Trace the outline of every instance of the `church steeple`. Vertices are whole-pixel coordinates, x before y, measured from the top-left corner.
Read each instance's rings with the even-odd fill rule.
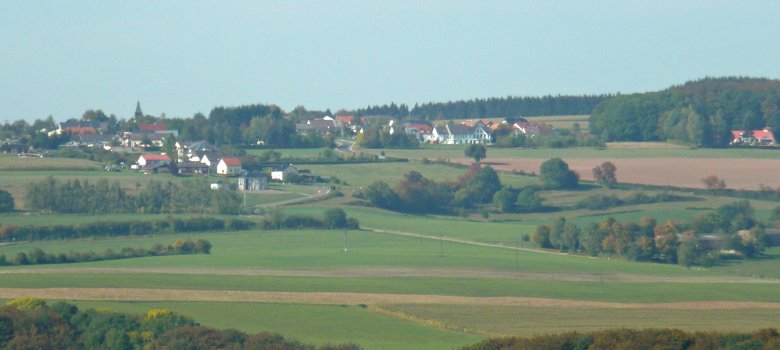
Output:
[[[137,118],[143,117],[143,113],[141,109],[140,102],[141,101],[138,101],[134,116]]]

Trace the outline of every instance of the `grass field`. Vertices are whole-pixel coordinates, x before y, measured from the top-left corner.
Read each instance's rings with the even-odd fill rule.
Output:
[[[205,325],[220,328],[231,328],[252,333],[262,331],[280,332],[287,337],[292,337],[304,342],[318,344],[355,342],[367,349],[434,349],[449,350],[465,344],[478,342],[481,337],[408,322],[394,318],[374,313],[358,306],[245,303],[227,303],[167,302],[145,303],[97,302],[77,301],[76,304],[81,308],[107,309],[139,314],[144,313],[152,308],[169,308],[181,314],[191,316]]]

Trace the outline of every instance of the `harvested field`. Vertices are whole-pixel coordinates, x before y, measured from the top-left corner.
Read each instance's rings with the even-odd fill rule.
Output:
[[[47,288],[41,289],[19,288],[0,288],[0,299],[12,299],[22,297],[32,297],[51,300],[99,300],[122,301],[186,301],[209,302],[252,302],[298,304],[348,305],[373,304],[438,304],[461,305],[501,305],[534,307],[587,308],[591,307],[607,309],[737,309],[758,308],[780,310],[780,303],[764,302],[712,301],[702,301],[659,303],[626,303],[522,297],[474,297],[439,295],[326,292],[270,292],[248,291],[209,290],[152,289],[144,288]]]
[[[570,168],[578,172],[583,180],[593,180],[592,169],[605,161],[611,161],[617,168],[617,178],[619,182],[628,183],[695,188],[705,188],[701,180],[710,175],[715,175],[725,181],[727,188],[736,189],[758,190],[760,184],[773,187],[780,187],[780,177],[775,176],[780,170],[780,160],[768,159],[748,159],[726,158],[719,159],[695,158],[627,158],[616,159],[594,158],[572,159],[562,158],[568,163]],[[545,160],[541,159],[490,158],[482,163],[490,165],[499,170],[510,171],[521,171],[538,174],[540,166]],[[463,158],[452,160],[464,164],[470,164],[474,160]]]

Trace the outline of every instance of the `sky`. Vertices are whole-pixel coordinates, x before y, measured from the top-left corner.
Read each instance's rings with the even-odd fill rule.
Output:
[[[659,90],[703,77],[738,76],[780,78],[780,1],[661,0],[651,1],[494,1],[424,0],[267,1],[133,0],[26,1],[0,0],[0,122],[52,117],[59,121],[80,116],[87,109],[100,109],[121,118],[131,117],[139,100],[146,114],[188,118],[198,111],[207,114],[215,106],[231,106],[258,103],[276,104],[288,111],[301,104],[310,110],[349,109],[393,102],[409,104],[492,97],[573,94],[629,93]]]

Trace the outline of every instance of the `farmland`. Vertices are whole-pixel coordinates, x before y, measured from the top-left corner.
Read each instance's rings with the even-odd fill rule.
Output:
[[[571,206],[594,195],[627,196],[638,191],[590,186],[576,190],[539,191],[548,206],[558,209],[531,213],[439,213],[422,215],[396,212],[367,206],[367,201],[352,194],[380,179],[392,186],[412,169],[438,182],[455,181],[467,171],[462,165],[422,161],[442,159],[466,163],[461,147],[441,145],[412,150],[386,150],[388,155],[410,158],[410,162],[314,165],[301,166],[316,175],[340,180],[329,184],[300,185],[274,184],[271,190],[246,195],[247,219],[257,221],[267,218],[275,205],[323,193],[331,184],[345,196],[279,207],[283,214],[321,217],[328,208],[338,207],[360,221],[360,230],[248,230],[68,240],[3,242],[0,253],[9,257],[38,248],[51,253],[120,250],[127,247],[144,247],[189,239],[207,239],[213,246],[211,254],[149,257],[79,263],[0,267],[0,300],[28,296],[71,301],[82,307],[141,313],[156,307],[170,308],[208,326],[253,332],[273,331],[313,344],[355,342],[367,349],[451,349],[495,335],[533,335],[574,330],[586,331],[615,327],[672,327],[686,330],[751,331],[780,323],[780,269],[780,246],[767,249],[760,259],[724,261],[707,268],[636,262],[609,256],[594,257],[540,249],[535,242],[522,239],[539,226],[561,216],[581,226],[613,217],[620,221],[638,221],[645,216],[666,220],[687,221],[736,200],[721,195],[673,192],[686,198],[680,201],[630,205],[600,210],[575,209]],[[730,172],[718,164],[760,165],[762,170],[774,166],[775,151],[739,149],[690,149],[673,145],[644,144],[640,145],[609,145],[606,150],[585,149],[537,150],[489,148],[485,161],[498,169],[538,172],[538,164],[551,157],[562,157],[586,179],[597,162],[609,159],[618,166],[618,182],[654,183],[654,178],[672,181],[675,186],[701,187],[700,172],[721,176],[730,188],[756,189],[759,183],[777,187],[771,180]],[[0,158],[0,188],[11,190],[23,210],[23,185],[50,175],[60,179],[117,180],[130,191],[151,181],[180,181],[169,175],[139,175],[131,172],[107,173],[96,163],[42,159],[36,168],[13,170]],[[73,215],[20,212],[0,215],[2,225],[82,224],[95,221],[160,219],[165,217],[216,216],[211,213],[168,214]],[[500,171],[501,182],[517,187],[539,184],[538,177]],[[758,219],[767,220],[778,203],[765,200],[750,200]],[[315,157],[322,149],[277,151],[296,157]],[[640,177],[656,173],[659,166],[664,168],[663,176]],[[560,122],[581,122],[572,117]]]

